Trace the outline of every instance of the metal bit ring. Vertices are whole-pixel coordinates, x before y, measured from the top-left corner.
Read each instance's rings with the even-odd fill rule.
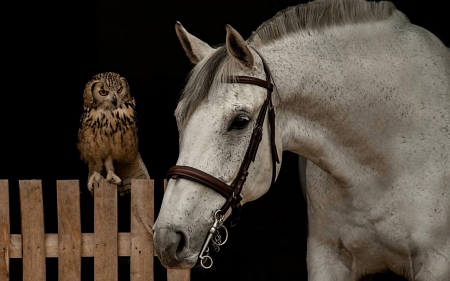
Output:
[[[212,267],[213,263],[213,261],[211,257],[207,255],[203,256],[200,260],[201,266],[206,269],[208,269]],[[206,261],[205,263],[204,260],[208,261],[209,259],[210,263],[208,266]]]
[[[227,242],[228,236],[228,231],[226,227],[222,225],[218,227],[217,228],[216,232],[217,232],[221,229],[224,229],[225,233],[225,237],[224,241],[217,242],[215,239],[212,239],[211,242],[216,246],[222,246]]]

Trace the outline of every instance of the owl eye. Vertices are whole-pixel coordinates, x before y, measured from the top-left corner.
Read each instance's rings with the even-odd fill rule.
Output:
[[[122,92],[123,88],[124,87],[120,87],[117,91],[117,93],[121,94],[120,93]]]
[[[102,96],[106,96],[108,93],[109,92],[103,89],[102,88],[99,92],[100,95]]]

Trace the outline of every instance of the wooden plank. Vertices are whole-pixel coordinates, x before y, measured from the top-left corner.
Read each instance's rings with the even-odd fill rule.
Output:
[[[81,257],[94,257],[94,250],[95,246],[94,237],[94,233],[81,233]],[[46,233],[45,236],[45,240],[46,258],[54,258],[58,257],[58,234],[54,233]],[[122,232],[118,234],[118,256],[125,256],[129,257],[131,252],[131,236],[129,232]],[[22,238],[21,234],[11,234],[9,241],[9,251],[10,258],[22,258]]]
[[[81,281],[81,238],[80,193],[79,184],[78,180],[57,180],[57,199],[58,221],[58,279],[66,281]]]
[[[167,281],[189,281],[190,279],[190,270],[188,269],[167,269]]]
[[[82,233],[82,249],[81,253],[82,257],[94,257],[95,242],[94,241],[94,233]]]
[[[20,201],[21,209],[22,243],[23,281],[45,281],[46,279],[45,247],[44,228],[44,223],[43,204],[41,180],[19,180]]]
[[[111,184],[105,180],[101,180],[99,184],[94,187],[94,240],[95,244],[94,251],[94,280],[99,280],[118,281],[118,235],[117,202],[118,194],[117,185]]]
[[[152,228],[154,220],[154,181],[146,179],[131,179],[131,245],[130,268],[130,281],[141,281],[154,280],[153,269],[154,260],[153,237],[153,232]]]
[[[2,194],[0,197],[0,223],[1,227],[0,238],[0,249],[2,250],[0,258],[0,281],[9,281],[9,272],[10,252],[9,247],[10,241],[10,223],[9,200],[9,188],[8,180],[0,180],[0,194]]]
[[[117,237],[117,241],[118,247],[117,252],[117,256],[130,256],[131,242],[130,233],[126,232],[120,232]],[[94,239],[94,233],[82,233],[82,246],[81,253],[82,257],[93,257],[94,255],[95,244]]]
[[[20,234],[10,234],[9,254],[10,258],[22,258],[22,235]]]
[[[59,251],[58,246],[59,248],[58,241],[58,234],[52,233],[50,234],[46,233],[45,236],[45,246],[46,258],[57,258],[59,255]]]
[[[119,232],[118,235],[118,256],[130,257],[131,255],[131,233],[127,232]]]

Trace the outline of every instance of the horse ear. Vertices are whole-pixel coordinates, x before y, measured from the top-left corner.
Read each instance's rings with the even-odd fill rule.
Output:
[[[249,68],[253,68],[254,64],[254,58],[251,52],[249,47],[245,41],[239,33],[227,23],[226,28],[227,33],[226,38],[226,46],[229,53],[242,64]]]
[[[179,39],[185,52],[192,63],[196,64],[202,60],[203,58],[215,49],[211,47],[206,43],[194,36],[187,32],[180,22],[177,21],[175,27],[176,32]]]

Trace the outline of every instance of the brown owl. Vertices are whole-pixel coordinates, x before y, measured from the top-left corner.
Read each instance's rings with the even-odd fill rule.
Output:
[[[137,117],[135,109],[135,101],[130,92],[129,84],[125,78],[116,73],[110,72],[96,74],[86,85],[83,93],[84,105],[84,110],[81,116],[77,146],[82,159],[88,166],[88,189],[92,194],[95,186],[100,180],[106,178],[109,182],[120,185],[122,180],[115,172],[115,166],[122,166],[133,165],[140,157],[138,151],[138,136]]]

